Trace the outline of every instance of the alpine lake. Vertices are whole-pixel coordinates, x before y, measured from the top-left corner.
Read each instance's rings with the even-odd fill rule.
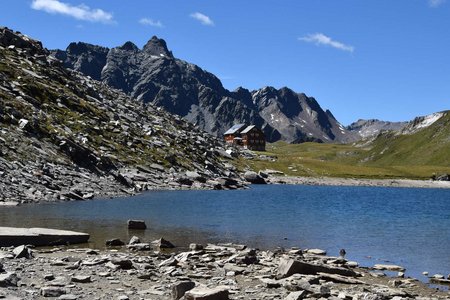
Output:
[[[431,275],[438,273],[446,276],[450,271],[450,189],[438,189],[367,187],[280,185],[253,185],[250,189],[229,191],[153,191],[130,197],[58,203],[24,205],[16,207],[0,207],[0,226],[31,227],[42,227],[86,232],[92,235],[88,247],[105,248],[106,239],[117,238],[127,242],[134,234],[147,242],[163,237],[179,247],[185,248],[191,243],[219,243],[232,242],[262,249],[275,249],[279,247],[321,248],[327,251],[328,255],[339,256],[339,250],[343,248],[347,251],[347,259],[357,261],[363,266],[371,266],[375,264],[397,264],[406,268],[406,275],[427,281],[422,272],[427,271]],[[127,230],[127,219],[145,219],[148,229],[144,231]]]

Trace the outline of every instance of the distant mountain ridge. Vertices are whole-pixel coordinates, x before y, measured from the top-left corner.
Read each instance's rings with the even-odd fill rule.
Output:
[[[383,121],[376,119],[372,119],[366,120],[360,119],[346,127],[346,129],[355,133],[359,135],[363,139],[377,136],[380,132],[385,131],[396,131],[396,132],[400,131],[410,123],[406,121],[404,122],[395,122]]]
[[[373,141],[370,146],[371,148],[365,155],[363,161],[369,163],[375,163],[379,165],[420,165],[449,166],[450,140],[450,111],[443,111],[425,116],[417,117],[411,121],[399,131],[389,131],[380,133]]]
[[[297,93],[286,87],[279,89],[267,87],[252,91],[241,87],[233,91],[226,90],[217,77],[195,65],[174,57],[164,40],[154,36],[141,49],[131,42],[127,42],[121,46],[110,49],[80,42],[70,44],[65,51],[59,50],[52,51],[53,55],[64,62],[66,66],[123,91],[136,99],[162,107],[167,111],[181,116],[190,122],[211,133],[220,136],[235,123],[248,123],[258,125],[265,133],[268,141],[284,140],[290,142],[316,141],[321,142],[347,142],[357,140],[358,136],[341,125],[333,116],[331,112],[323,110],[315,99],[302,93]]]

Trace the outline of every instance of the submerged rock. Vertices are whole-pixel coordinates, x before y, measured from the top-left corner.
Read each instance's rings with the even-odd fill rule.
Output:
[[[147,225],[146,227],[145,221],[141,220],[128,220],[127,225],[128,225],[128,229],[143,230],[147,229]]]
[[[105,242],[106,246],[121,246],[125,245],[125,243],[119,239],[117,238],[112,239],[108,240]]]

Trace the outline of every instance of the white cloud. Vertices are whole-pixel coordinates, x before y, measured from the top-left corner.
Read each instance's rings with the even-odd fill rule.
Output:
[[[69,16],[79,20],[89,21],[93,22],[114,23],[113,17],[112,13],[107,12],[101,9],[93,9],[83,4],[76,6],[56,0],[33,0],[31,4],[31,8],[37,10],[41,10],[53,14],[59,14]]]
[[[317,33],[313,34],[310,34],[304,37],[298,38],[301,41],[317,44],[315,45],[323,45],[332,47],[341,50],[353,53],[354,49],[354,47],[334,40],[331,38],[321,33]]]
[[[439,6],[445,3],[447,1],[445,0],[428,0],[428,2],[429,6],[434,8]]]
[[[201,22],[201,24],[209,26],[214,26],[214,22],[213,21],[210,17],[203,14],[199,12],[194,12],[196,13],[193,13],[189,16]]]
[[[161,21],[156,21],[150,18],[143,18],[139,20],[139,22],[140,24],[145,25],[156,27],[162,28],[164,27]]]

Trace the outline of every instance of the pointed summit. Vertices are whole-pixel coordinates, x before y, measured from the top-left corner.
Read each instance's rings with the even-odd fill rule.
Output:
[[[173,57],[173,56],[172,52],[168,50],[166,42],[162,39],[160,39],[156,36],[154,36],[147,42],[148,43],[144,46],[143,51],[152,55],[169,57]]]
[[[119,48],[126,51],[138,51],[139,49],[135,44],[130,41],[128,41],[121,46]]]

